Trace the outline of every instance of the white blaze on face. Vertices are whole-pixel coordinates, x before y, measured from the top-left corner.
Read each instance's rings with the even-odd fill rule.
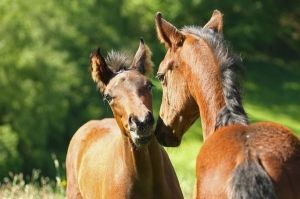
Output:
[[[126,79],[128,78],[128,72],[124,71],[126,72],[119,73],[121,74],[118,74],[118,78],[116,78],[116,80],[113,84],[114,87],[116,87],[120,84]]]

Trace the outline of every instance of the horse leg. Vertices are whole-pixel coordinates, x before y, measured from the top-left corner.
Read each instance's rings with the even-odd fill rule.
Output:
[[[67,189],[67,198],[70,199],[81,199],[84,197],[82,197],[78,188],[74,186],[68,186]]]
[[[68,165],[69,161],[67,161],[67,165],[66,163],[68,169],[67,170],[67,189],[66,191],[67,199],[82,199],[83,197],[81,195],[78,185],[77,180],[75,175],[75,171],[72,166],[73,165]]]

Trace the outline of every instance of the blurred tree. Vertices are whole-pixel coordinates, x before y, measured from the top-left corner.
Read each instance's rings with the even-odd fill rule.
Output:
[[[20,156],[17,149],[18,139],[17,133],[13,131],[10,125],[3,125],[1,126],[0,127],[0,155],[1,153],[0,160],[0,171],[16,171],[20,168],[21,162]],[[1,173],[2,175],[6,173]],[[4,177],[2,176],[0,176],[0,177]]]
[[[77,96],[70,91],[81,83],[75,63],[68,60],[68,53],[61,51],[55,49],[55,26],[63,26],[63,20],[51,20],[52,15],[59,11],[53,4],[49,3],[39,4],[33,1],[31,3],[20,1],[3,1],[1,7],[1,13],[4,13],[1,17],[0,41],[1,45],[0,52],[1,56],[0,65],[1,65],[0,72],[1,76],[0,83],[1,92],[0,105],[1,114],[0,121],[1,124],[9,124],[9,129],[17,133],[18,137],[15,141],[18,141],[18,154],[22,159],[22,167],[24,172],[29,172],[34,168],[40,168],[45,171],[49,171],[51,163],[50,151],[62,150],[64,142],[58,140],[64,139],[65,127],[64,120],[68,115],[72,102],[71,100]],[[53,142],[52,137],[56,137],[58,142]],[[53,10],[55,13],[52,13],[45,9]],[[7,171],[0,173],[4,175]]]

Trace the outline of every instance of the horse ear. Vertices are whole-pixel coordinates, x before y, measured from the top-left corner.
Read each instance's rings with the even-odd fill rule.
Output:
[[[148,46],[145,44],[143,39],[141,37],[139,47],[133,59],[133,61],[131,67],[131,68],[136,70],[140,72],[142,74],[147,75],[151,74],[152,70],[152,65],[151,57],[152,53]]]
[[[223,27],[223,14],[218,10],[214,10],[210,20],[207,23],[203,28],[209,28],[218,33],[222,33]]]
[[[97,84],[101,91],[102,92],[103,92],[106,86],[114,74],[108,67],[103,57],[100,52],[100,48],[98,48],[98,49],[91,53],[90,57],[91,73],[92,78]]]
[[[173,45],[177,46],[181,46],[183,43],[185,38],[183,34],[174,26],[170,23],[164,19],[163,20],[162,16],[160,12],[157,12],[155,19],[156,29],[158,37],[158,39],[168,47],[172,47]]]

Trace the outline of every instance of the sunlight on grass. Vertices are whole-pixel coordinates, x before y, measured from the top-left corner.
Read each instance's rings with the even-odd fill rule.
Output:
[[[180,148],[167,148],[167,151],[174,166],[181,186],[182,190],[184,194],[185,198],[192,198],[193,190],[194,190],[195,174],[195,170],[196,158],[201,145],[201,144],[200,140],[194,140],[196,141],[188,140],[183,140],[182,144],[181,144]]]
[[[184,136],[180,147],[172,148],[170,147],[166,149],[168,153],[173,165],[175,169],[185,198],[192,198],[194,189],[195,177],[195,172],[196,158],[202,143],[202,139],[201,130],[199,122],[196,122],[188,131]]]
[[[264,121],[270,121],[278,123],[288,127],[289,128],[293,131],[299,136],[300,134],[300,124],[299,120],[295,120],[297,119],[289,116],[289,115],[273,112],[275,111],[269,110],[266,108],[247,103],[245,106],[251,122]]]

